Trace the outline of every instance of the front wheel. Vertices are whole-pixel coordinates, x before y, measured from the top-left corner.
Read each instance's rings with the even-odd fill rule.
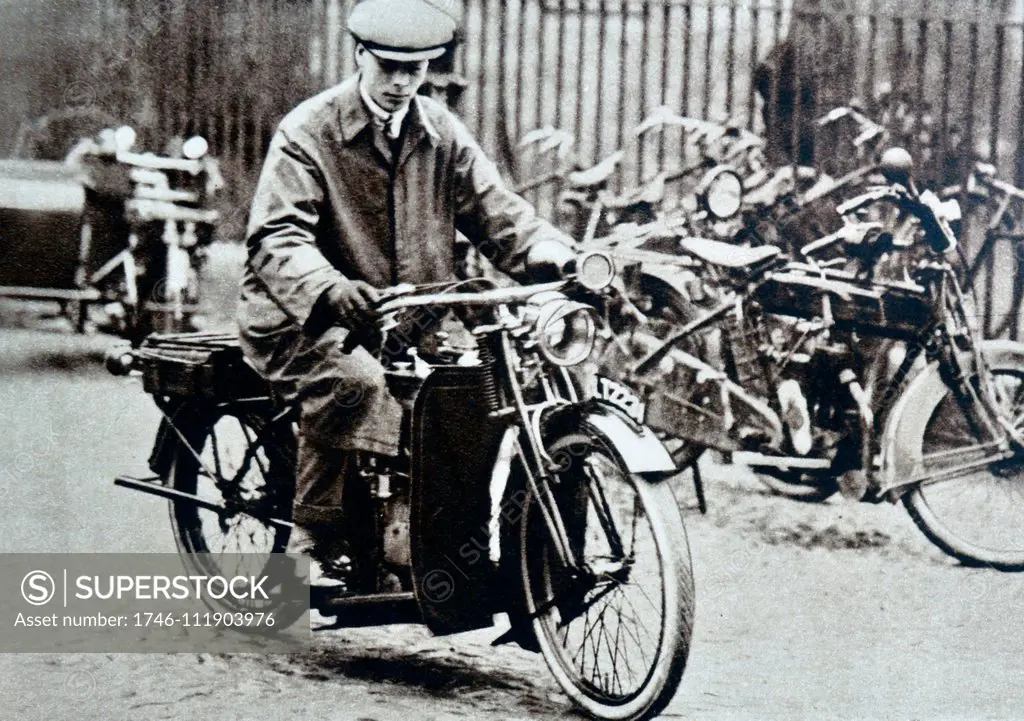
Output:
[[[676,692],[687,660],[693,628],[695,593],[688,541],[678,507],[669,486],[630,473],[617,453],[597,433],[582,431],[559,438],[547,450],[560,467],[553,490],[558,515],[563,521],[575,568],[566,565],[557,552],[543,511],[551,509],[529,493],[523,508],[521,555],[526,604],[540,650],[560,686],[576,705],[596,718],[621,720],[648,719],[663,710]]]
[[[910,421],[906,440],[914,444],[917,468],[932,478],[917,485],[903,499],[909,514],[924,534],[944,552],[970,565],[985,565],[1006,571],[1024,571],[1024,458],[1020,452],[1008,458],[996,460],[1000,454],[993,441],[973,427],[951,393],[947,391],[933,393],[933,402],[920,409],[924,419]],[[987,354],[996,388],[1006,415],[1019,430],[1024,424],[1024,356],[1019,351]]]

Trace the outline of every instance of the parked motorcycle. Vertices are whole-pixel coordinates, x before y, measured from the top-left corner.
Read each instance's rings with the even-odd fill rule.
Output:
[[[132,152],[135,134],[128,126],[104,131],[98,139],[86,139],[75,146],[64,161],[0,160],[0,297],[57,301],[80,333],[86,329],[90,307],[101,306],[106,316],[102,326],[136,342],[152,331],[181,331],[189,328],[199,308],[198,277],[203,264],[205,248],[212,240],[218,213],[209,207],[212,196],[222,183],[215,161],[207,156],[207,142],[198,136],[183,142],[179,158]]]
[[[933,195],[919,192],[908,172],[909,154],[896,148],[884,154],[882,167],[890,184],[869,190],[839,207],[848,216],[885,202],[918,219],[913,245],[902,246],[875,223],[859,223],[805,246],[800,260],[787,260],[776,246],[741,248],[696,238],[680,239],[680,247],[703,265],[716,269],[723,292],[720,301],[664,338],[637,328],[629,343],[635,353],[625,377],[644,387],[648,424],[683,440],[694,456],[713,447],[774,480],[783,492],[821,499],[837,491],[871,502],[902,500],[917,525],[941,550],[966,562],[986,564],[1004,570],[1024,570],[1024,547],[1017,485],[1024,460],[1024,344],[980,339],[970,298],[963,293],[954,268],[956,241],[941,202]],[[877,338],[898,340],[906,350],[894,371],[879,372]],[[910,278],[899,280],[876,272],[882,259],[895,253],[911,256]],[[709,328],[715,330],[719,355],[703,358],[680,346]],[[815,259],[830,248],[842,248],[838,258],[822,263]]]
[[[739,212],[744,190],[739,173],[753,173],[762,169],[759,152],[764,144],[757,136],[739,128],[681,116],[666,107],[658,107],[629,133],[627,145],[589,166],[582,165],[573,153],[573,135],[550,126],[529,132],[518,145],[533,158],[533,165],[543,165],[544,169],[516,187],[517,192],[525,192],[553,183],[559,187],[556,215],[559,226],[584,245],[611,234],[618,226],[641,225],[669,217],[686,221],[691,232],[698,234],[714,234],[715,225],[734,217]],[[682,147],[676,164],[660,169],[637,186],[618,192],[612,189],[629,155],[644,152],[644,143],[653,134],[673,127],[683,130]]]
[[[406,410],[400,457],[360,456],[358,481],[346,484],[346,507],[357,522],[347,526],[360,573],[346,593],[314,593],[311,603],[342,626],[421,622],[438,635],[492,626],[494,613],[508,613],[512,628],[495,642],[514,641],[541,654],[563,690],[581,709],[601,719],[644,719],[658,714],[675,694],[688,655],[694,618],[693,576],[685,527],[666,479],[677,471],[667,451],[642,421],[643,404],[632,390],[608,378],[594,378],[589,393],[581,395],[568,370],[588,359],[596,335],[594,306],[614,279],[614,265],[605,253],[581,255],[575,276],[567,281],[497,289],[490,281],[392,290],[380,306],[382,342],[365,344],[379,348],[389,386]],[[283,551],[291,528],[296,409],[278,406],[264,383],[243,361],[235,339],[227,335],[152,335],[138,349],[110,357],[112,372],[137,371],[165,416],[149,461],[154,478],[118,478],[116,484],[170,499],[172,528],[185,563],[194,565],[245,538],[260,538],[262,552]],[[476,344],[444,343],[398,351],[419,314],[436,315],[460,308]]]

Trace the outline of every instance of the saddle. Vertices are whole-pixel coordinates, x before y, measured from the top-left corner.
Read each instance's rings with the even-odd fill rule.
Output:
[[[680,239],[678,243],[679,250],[707,264],[734,271],[752,270],[780,256],[782,249],[772,245],[749,247],[733,245],[728,243],[699,237],[686,237]]]

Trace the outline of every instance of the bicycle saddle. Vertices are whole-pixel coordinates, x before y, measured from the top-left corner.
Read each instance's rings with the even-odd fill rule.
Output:
[[[679,247],[683,252],[696,258],[708,264],[728,269],[744,269],[752,267],[781,255],[781,249],[776,246],[768,245],[753,247],[747,247],[737,246],[724,242],[697,237],[687,237],[679,240]]]
[[[624,157],[624,153],[620,150],[614,153],[593,166],[584,170],[569,173],[566,179],[569,185],[577,189],[589,189],[597,187],[605,183],[615,171]]]

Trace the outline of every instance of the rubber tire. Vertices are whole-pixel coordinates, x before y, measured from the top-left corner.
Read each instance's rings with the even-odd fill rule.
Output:
[[[759,480],[774,494],[794,500],[807,503],[817,503],[822,502],[833,496],[838,490],[838,482],[833,478],[819,479],[819,483],[805,483],[798,481],[791,481],[764,473],[755,473]]]
[[[169,512],[171,524],[179,554],[186,569],[195,575],[215,575],[225,573],[219,566],[202,563],[198,554],[211,553],[202,536],[200,510],[192,504],[169,501]],[[195,494],[198,487],[198,467],[190,450],[180,440],[175,445],[167,481],[172,489]],[[266,421],[264,415],[257,413],[236,414],[225,413],[203,417],[201,422],[183,430],[191,445],[202,454],[211,430],[219,421],[227,417],[244,419],[251,429]],[[285,604],[259,610],[274,612],[277,626],[283,630],[291,625],[308,609],[292,604]],[[294,456],[289,456],[289,448],[272,444],[269,459],[270,465],[279,464],[286,468],[294,468]],[[214,611],[243,612],[254,610],[249,606],[235,603],[230,594],[222,599],[206,603]],[[276,554],[284,552],[290,532],[284,529],[276,529],[271,551]],[[263,633],[267,629],[255,629]]]
[[[919,486],[903,496],[902,500],[907,511],[915,524],[930,541],[947,554],[970,566],[985,566],[1004,571],[1024,571],[1024,549],[1013,551],[999,551],[978,546],[959,537],[944,524],[932,511]],[[990,367],[995,374],[1001,371],[1010,372],[1024,376],[1024,366],[1004,356],[990,362]],[[941,398],[927,410],[927,417],[931,419],[942,399]],[[920,442],[923,447],[923,435]]]
[[[605,454],[626,474],[631,476],[650,520],[663,568],[671,572],[663,581],[664,597],[668,604],[665,620],[669,626],[662,629],[662,637],[671,639],[667,653],[661,648],[653,671],[637,697],[624,704],[601,703],[573,681],[559,663],[558,656],[545,632],[543,617],[536,615],[537,607],[530,587],[533,564],[538,563],[536,541],[529,532],[536,525],[530,523],[531,495],[527,494],[523,507],[520,556],[522,564],[521,570],[527,610],[533,620],[534,635],[547,665],[559,685],[575,705],[594,718],[618,721],[635,721],[652,718],[661,712],[673,698],[683,676],[692,638],[695,609],[695,593],[691,558],[685,527],[672,491],[667,481],[653,482],[628,472],[623,461],[609,453]],[[594,438],[601,435],[596,429],[584,427],[577,432],[558,439],[548,447],[549,453],[557,453],[560,448],[579,444],[594,445]],[[604,449],[612,448],[610,443],[604,442]]]

